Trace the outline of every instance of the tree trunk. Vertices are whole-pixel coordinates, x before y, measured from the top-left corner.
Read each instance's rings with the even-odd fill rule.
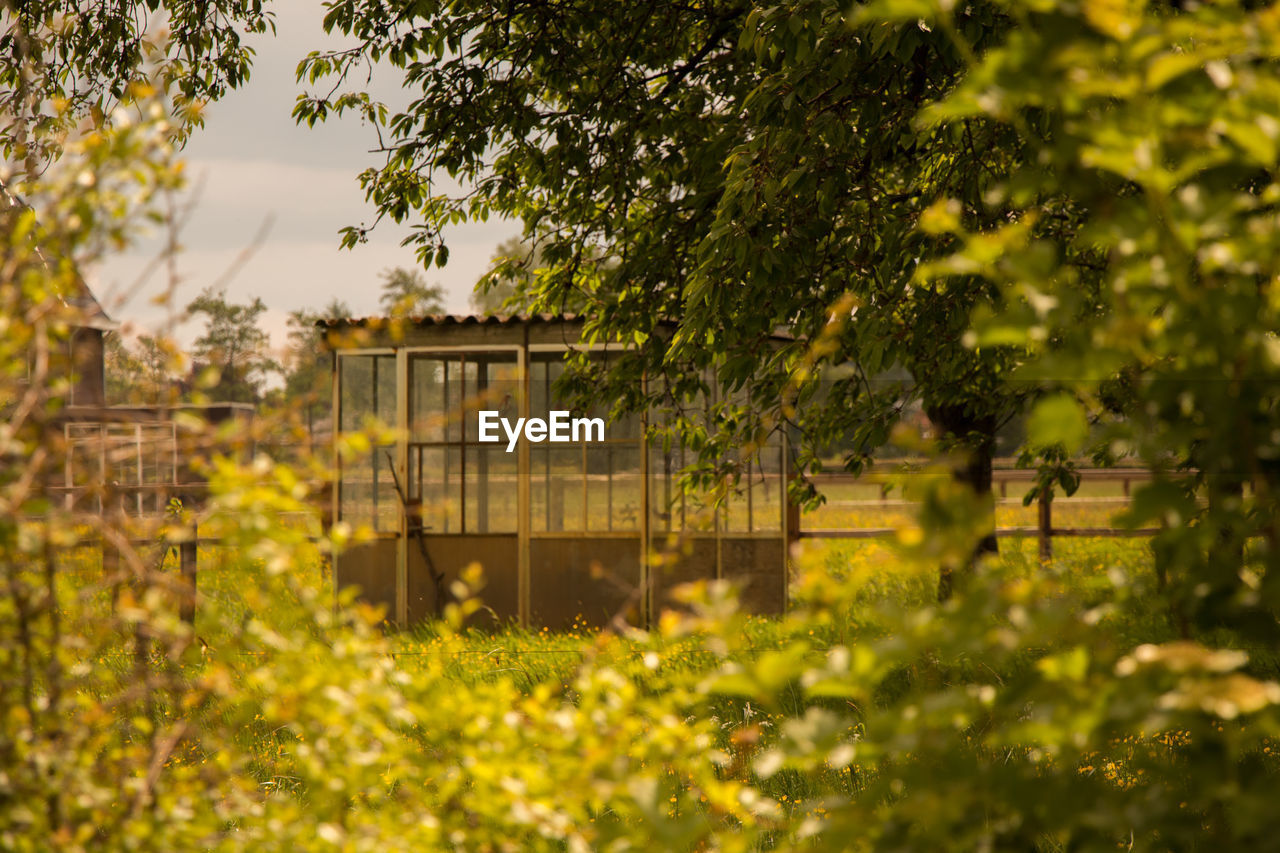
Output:
[[[983,413],[974,413],[962,404],[941,404],[926,407],[926,413],[932,422],[942,433],[947,444],[962,457],[954,471],[955,480],[970,487],[978,500],[990,513],[990,531],[977,542],[965,568],[969,572],[984,555],[999,553],[995,531],[993,484],[993,464],[997,421],[994,415]],[[945,565],[939,568],[938,601],[944,602],[951,598],[954,591],[955,580],[952,567]]]
[[[1247,517],[1243,508],[1245,480],[1241,475],[1229,473],[1207,473],[1206,482],[1207,513],[1218,526],[1216,538],[1210,546],[1197,581],[1209,587],[1208,595],[1187,596],[1198,624],[1202,629],[1231,626],[1240,631],[1248,631],[1252,608],[1245,607],[1242,613],[1236,601],[1241,589],[1242,571],[1246,566],[1244,525]],[[1265,618],[1263,624],[1275,625],[1273,619]]]

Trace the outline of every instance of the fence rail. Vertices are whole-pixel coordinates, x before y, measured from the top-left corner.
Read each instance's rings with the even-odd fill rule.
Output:
[[[1057,537],[1104,538],[1150,537],[1158,533],[1160,528],[1122,528],[1110,526],[1053,526],[1052,509],[1055,503],[1072,505],[1095,504],[1128,504],[1133,483],[1150,479],[1150,472],[1140,468],[1077,468],[1082,483],[1120,483],[1122,496],[1054,497],[1049,493],[1042,493],[1037,500],[1037,522],[1036,526],[997,527],[994,532],[997,538],[1037,538],[1040,559],[1052,559],[1052,540]],[[823,485],[875,484],[881,487],[878,499],[829,501],[826,505],[835,508],[897,509],[915,506],[915,502],[901,499],[890,499],[891,485],[900,474],[880,468],[858,475],[840,473],[817,475],[811,478],[821,492]],[[894,527],[805,527],[800,523],[793,534],[796,539],[876,539],[894,536],[899,530]],[[997,460],[997,466],[992,473],[992,489],[999,494],[998,502],[1006,504],[1021,500],[1007,498],[1010,483],[1029,486],[1038,473],[1032,469],[1008,467],[1012,460]]]
[[[1159,528],[1123,528],[1108,526],[1054,526],[1053,505],[1127,504],[1133,483],[1150,479],[1149,471],[1133,468],[1113,469],[1078,468],[1082,483],[1120,483],[1123,496],[1098,496],[1054,499],[1043,493],[1037,502],[1037,524],[1033,526],[1004,526],[994,530],[999,538],[1037,538],[1041,560],[1052,559],[1052,539],[1059,537],[1125,538],[1154,536]],[[61,498],[69,508],[88,499],[102,498],[99,504],[118,501],[121,509],[143,505],[138,496],[150,496],[152,507],[166,505],[169,497],[180,497],[198,507],[208,495],[206,483],[153,483],[149,484],[113,484],[109,487],[57,486],[50,488],[51,495]],[[916,502],[890,497],[892,484],[898,476],[882,468],[857,476],[850,474],[821,474],[812,478],[821,491],[823,486],[880,486],[876,499],[832,500],[826,506],[838,508],[891,510],[911,508]],[[804,527],[802,514],[794,514],[791,522],[793,538],[808,540],[862,540],[892,537],[898,532],[896,527]],[[196,584],[198,546],[220,544],[220,539],[200,535],[194,523],[186,540],[172,545],[178,552],[181,576],[193,592]],[[1003,467],[993,470],[993,491],[998,492],[1000,504],[1009,504],[1018,500],[1008,498],[1010,484],[1029,486],[1036,474],[1034,470]],[[103,550],[104,568],[120,559],[115,549],[102,540],[97,543]],[[183,601],[182,618],[194,619],[194,592]],[[328,504],[323,487],[316,489],[321,517],[327,516]],[[166,544],[150,540],[134,544]],[[162,513],[135,513],[139,515],[158,515]],[[90,544],[90,536],[79,544]]]
[[[1159,528],[1069,527],[1055,527],[1048,530],[1047,537],[1118,538],[1152,536],[1159,532]],[[897,534],[898,528],[803,528],[795,535],[802,539],[869,539],[889,537]],[[1046,533],[1038,527],[996,527],[995,534],[1001,538],[1021,538],[1040,537]]]

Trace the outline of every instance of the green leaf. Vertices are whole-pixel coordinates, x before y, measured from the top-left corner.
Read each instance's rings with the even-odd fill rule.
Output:
[[[1043,399],[1036,403],[1028,418],[1027,425],[1028,444],[1038,448],[1047,448],[1059,445],[1063,446],[1068,454],[1076,453],[1082,448],[1088,436],[1088,423],[1084,411],[1077,400],[1066,394],[1058,394]]]

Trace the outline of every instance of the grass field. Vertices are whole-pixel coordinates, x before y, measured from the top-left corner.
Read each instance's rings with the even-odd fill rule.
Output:
[[[936,579],[931,570],[915,568],[900,558],[891,539],[814,539],[804,541],[798,565],[855,580],[869,613],[888,603],[910,608],[932,601],[936,594]],[[462,652],[456,675],[465,680],[476,674],[501,670],[517,656],[528,658],[516,671],[530,685],[547,679],[563,680],[582,655],[582,645],[592,643],[596,634],[584,626],[566,633],[512,626],[498,633],[478,632],[472,635],[475,645]],[[303,618],[296,595],[265,596],[268,574],[261,564],[230,548],[202,543],[198,553],[200,596],[205,603],[216,602],[222,621],[228,613],[239,618],[253,615],[287,629]],[[1136,576],[1150,573],[1150,551],[1145,538],[1058,537],[1054,541],[1054,561],[1046,570],[1062,574],[1076,588],[1107,584],[1107,571],[1117,569]],[[803,514],[802,529],[899,528],[912,522],[914,508],[902,500],[879,501],[879,485],[837,486],[828,502]],[[1104,483],[1091,490],[1091,495],[1054,501],[1054,526],[1105,527],[1120,508],[1118,484]],[[328,560],[313,548],[308,559],[294,564],[290,573],[296,588],[308,589],[324,599],[334,594]],[[65,552],[61,563],[79,585],[92,589],[99,585],[101,568],[99,548],[87,545]],[[1041,570],[1033,537],[1001,537],[1001,562],[1022,575]],[[438,637],[429,625],[393,636],[397,658],[410,667],[414,656],[439,653]],[[996,524],[1001,527],[1032,527],[1036,521],[1036,506],[1024,507],[1017,498],[998,501]],[[216,642],[218,627],[205,623],[197,616],[197,633],[208,642]],[[318,519],[297,519],[297,523],[309,536],[320,533]],[[110,591],[103,586],[95,594],[102,607],[109,606]],[[761,642],[768,644],[770,619],[760,619]],[[176,552],[163,555],[164,566],[176,570]],[[152,551],[151,559],[161,559],[160,551]]]

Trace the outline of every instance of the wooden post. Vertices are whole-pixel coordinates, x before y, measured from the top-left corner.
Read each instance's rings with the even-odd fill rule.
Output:
[[[524,627],[531,625],[531,546],[532,514],[532,468],[529,441],[519,441],[517,448],[517,511],[518,515],[517,534],[517,612],[519,626]],[[522,336],[521,345],[517,352],[518,412],[520,417],[529,418],[532,387],[532,368],[529,351],[529,323],[522,323]],[[543,476],[550,477],[549,464]]]
[[[785,508],[785,536],[788,554],[792,546],[799,542],[801,530],[801,506],[790,499],[785,482],[782,487],[784,492]]]
[[[784,612],[789,610],[790,603],[789,592],[789,583],[791,575],[791,558],[799,542],[802,522],[801,507],[791,499],[789,487],[793,476],[792,462],[790,452],[790,441],[787,431],[783,430],[781,434],[780,486],[783,514],[783,543],[782,600]]]
[[[1052,558],[1052,545],[1051,541],[1052,533],[1051,503],[1052,499],[1050,488],[1046,485],[1042,490],[1038,499],[1038,532],[1039,558],[1042,563],[1048,563]]]
[[[182,597],[180,603],[180,619],[194,626],[195,618],[197,583],[198,530],[194,520],[190,526],[190,540],[181,542],[178,547],[180,570],[182,582]]]
[[[641,545],[640,549],[639,580],[641,592],[639,622],[641,626],[647,630],[653,626],[651,556],[653,551],[650,530],[651,522],[651,496],[652,483],[650,466],[652,462],[648,440],[648,410],[643,410],[640,414],[640,508],[639,525]],[[647,373],[643,373],[641,379],[642,388],[647,390],[648,384]],[[528,476],[522,476],[521,480],[527,482]]]
[[[111,607],[112,613],[116,612],[119,600],[121,583],[117,576],[119,572],[121,563],[121,556],[118,548],[110,542],[104,533],[100,540],[102,577],[110,580]]]

